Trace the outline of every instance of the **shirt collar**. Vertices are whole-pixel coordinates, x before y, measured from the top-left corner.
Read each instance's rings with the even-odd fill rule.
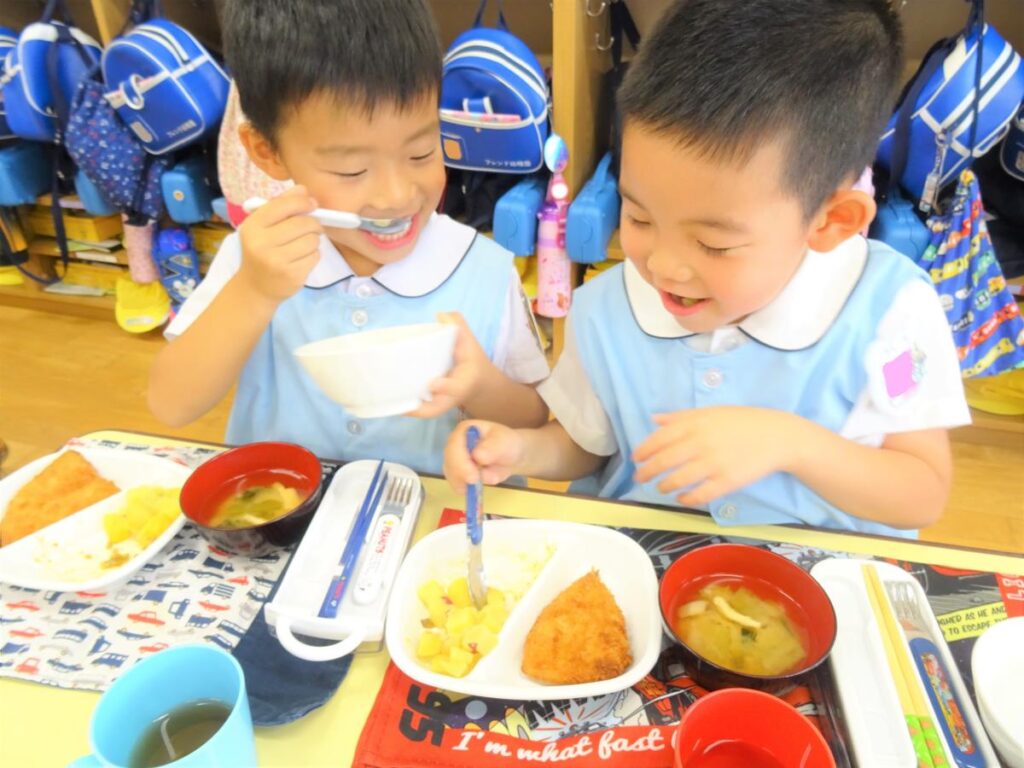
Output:
[[[454,273],[477,235],[474,229],[459,223],[446,216],[435,213],[431,215],[411,253],[399,261],[384,265],[371,276],[373,280],[391,292],[404,297],[420,297],[437,289]],[[354,276],[353,271],[337,249],[325,235],[320,240],[320,259],[307,278],[305,285],[311,288],[324,288]]]
[[[800,350],[811,346],[821,339],[835,321],[861,277],[867,260],[867,240],[858,236],[846,240],[831,252],[823,253],[810,250],[790,281],[768,305],[750,315],[737,325],[742,332],[764,345],[786,351]],[[657,290],[644,280],[634,265],[627,260],[624,267],[624,279],[627,296],[635,319],[645,333],[658,338],[684,338],[696,335],[678,324],[674,316],[664,308]]]

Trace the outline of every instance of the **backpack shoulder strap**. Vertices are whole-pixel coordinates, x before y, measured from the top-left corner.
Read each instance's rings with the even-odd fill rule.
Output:
[[[488,4],[488,0],[481,0],[473,23],[473,28],[480,28],[483,24],[483,15]],[[498,28],[508,32],[508,26],[503,11],[503,0],[497,0],[498,14]]]
[[[62,262],[66,273],[69,261],[67,241],[60,202],[60,192],[72,174],[70,161],[64,150],[64,135],[70,115],[70,108],[60,84],[59,75],[59,53],[62,45],[70,45],[77,53],[84,64],[92,63],[91,58],[80,41],[71,33],[71,27],[64,24],[52,24],[57,33],[57,40],[47,48],[46,68],[48,84],[51,92],[56,119],[53,143],[53,155],[51,189],[51,211]],[[91,67],[93,73],[96,67]]]

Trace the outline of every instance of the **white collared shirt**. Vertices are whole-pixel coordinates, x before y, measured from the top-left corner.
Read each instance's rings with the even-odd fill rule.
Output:
[[[839,434],[866,445],[880,446],[886,435],[935,428],[950,428],[970,423],[970,416],[964,395],[959,366],[948,323],[935,290],[923,282],[913,281],[902,288],[879,324],[865,361],[868,382]],[[716,354],[733,350],[752,340],[782,351],[798,350],[815,344],[832,326],[860,278],[867,259],[867,241],[855,236],[828,253],[809,252],[793,277],[774,300],[736,325],[724,326],[707,333],[688,332],[664,307],[655,288],[647,283],[629,260],[624,265],[625,288],[634,319],[645,333],[656,338],[681,338],[695,351]],[[538,389],[553,413],[577,444],[595,455],[613,455],[617,449],[612,426],[586,376],[575,341],[570,318],[566,325],[564,349],[551,376]],[[886,365],[906,350],[924,362],[922,376],[911,393],[893,396],[893,382],[887,378]]]
[[[325,235],[320,238],[320,258],[306,279],[306,288],[331,288],[366,299],[387,292],[410,298],[422,297],[442,285],[459,265],[477,235],[476,231],[442,215],[434,214],[421,233],[413,251],[403,259],[383,266],[370,276],[362,277],[356,275],[337,249]],[[531,384],[544,379],[550,371],[539,344],[533,317],[514,266],[510,270],[508,291],[502,311],[501,329],[492,362],[514,381]],[[205,278],[183,305],[163,334],[171,341],[182,333],[202,314],[240,267],[242,256],[239,235],[234,233],[225,239]]]

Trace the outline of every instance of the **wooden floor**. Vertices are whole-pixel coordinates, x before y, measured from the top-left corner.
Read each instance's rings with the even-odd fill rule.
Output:
[[[0,436],[8,445],[10,454],[3,466],[5,473],[60,446],[67,438],[103,428],[121,428],[218,442],[223,436],[229,405],[227,400],[199,421],[183,429],[171,430],[152,418],[146,406],[145,393],[151,360],[164,342],[158,333],[136,336],[121,331],[112,321],[69,316],[0,305]],[[922,532],[922,538],[974,547],[1024,553],[1024,418],[995,417],[977,414],[974,426],[954,432],[955,486],[947,513],[940,523]]]

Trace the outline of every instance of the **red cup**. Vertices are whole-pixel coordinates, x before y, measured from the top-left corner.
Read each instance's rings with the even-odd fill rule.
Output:
[[[702,697],[685,711],[678,728],[674,756],[676,768],[835,768],[836,763],[824,738],[814,725],[789,704],[771,695],[751,689],[736,688],[720,690]]]

